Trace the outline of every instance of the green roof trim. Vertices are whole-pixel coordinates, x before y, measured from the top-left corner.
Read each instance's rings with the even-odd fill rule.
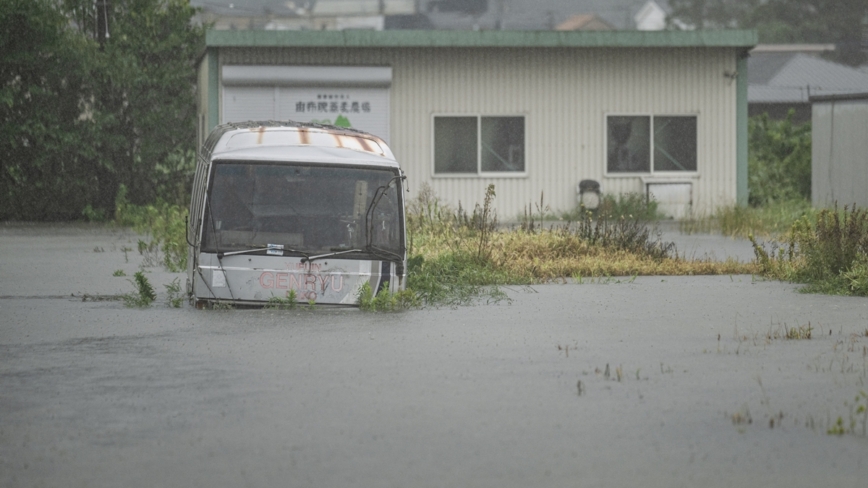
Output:
[[[339,47],[362,48],[473,47],[543,48],[574,47],[752,47],[758,43],[758,36],[755,30],[641,31],[455,31],[433,30],[391,30],[387,31],[353,30],[338,31],[208,30],[206,34],[206,46],[211,47]]]

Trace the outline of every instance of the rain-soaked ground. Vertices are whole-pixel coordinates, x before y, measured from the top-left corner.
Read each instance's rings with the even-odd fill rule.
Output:
[[[293,486],[354,487],[703,486],[864,487],[868,478],[868,439],[856,395],[868,389],[868,303],[867,299],[799,294],[792,284],[762,281],[745,276],[613,279],[598,283],[554,284],[511,290],[512,303],[373,314],[348,309],[200,311],[166,306],[165,293],[148,309],[127,309],[118,301],[82,301],[81,295],[110,295],[133,290],[129,278],[142,261],[134,233],[93,227],[4,225],[0,235],[0,486],[92,487]],[[697,255],[740,256],[750,245],[711,236],[676,236]],[[149,277],[160,291],[178,275],[148,267]],[[785,340],[786,330],[811,325],[811,339]],[[128,277],[111,276],[122,269]]]

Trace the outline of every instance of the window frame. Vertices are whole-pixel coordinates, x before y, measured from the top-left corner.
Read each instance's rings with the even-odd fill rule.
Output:
[[[700,156],[701,151],[699,142],[700,130],[700,117],[698,113],[679,113],[663,112],[659,113],[647,112],[608,112],[603,114],[603,154],[604,176],[613,178],[624,177],[638,177],[659,176],[676,178],[681,177],[697,177],[700,173],[702,160]],[[696,170],[676,171],[672,170],[662,171],[654,171],[655,144],[654,139],[654,124],[657,117],[693,117],[696,122]],[[649,171],[618,172],[609,170],[609,117],[649,117]]]
[[[430,119],[431,161],[430,165],[432,178],[524,178],[528,176],[527,143],[527,114],[523,113],[494,113],[496,114],[478,112],[466,113],[457,113],[446,112],[442,113],[433,113]],[[476,172],[456,173],[437,173],[436,168],[436,126],[435,119],[439,117],[476,118]],[[503,171],[482,171],[482,118],[497,118],[499,117],[506,118],[521,118],[523,123],[523,138],[522,142],[524,165],[524,170],[519,172]]]

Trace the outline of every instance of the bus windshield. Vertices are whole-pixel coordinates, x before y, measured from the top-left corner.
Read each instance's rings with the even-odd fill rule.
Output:
[[[402,187],[397,170],[301,164],[232,161],[214,163],[204,218],[202,248],[204,252],[227,253],[241,251],[274,253],[307,256],[319,254],[353,258],[358,252],[401,257],[404,251],[400,193]]]

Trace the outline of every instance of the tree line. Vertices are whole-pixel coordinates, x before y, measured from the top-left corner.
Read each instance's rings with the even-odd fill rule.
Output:
[[[54,221],[112,217],[119,191],[133,204],[149,204],[159,199],[181,202],[188,197],[188,173],[195,167],[196,131],[196,61],[204,50],[204,28],[191,22],[196,12],[186,0],[1,0],[0,5],[0,207],[0,220],[27,220]]]
[[[836,61],[855,66],[865,63],[868,59],[865,54],[868,16],[868,0],[668,0],[672,11],[669,17],[670,23],[681,27],[704,29],[737,28],[757,29],[761,43],[813,43],[836,44],[836,51],[830,56]]]

